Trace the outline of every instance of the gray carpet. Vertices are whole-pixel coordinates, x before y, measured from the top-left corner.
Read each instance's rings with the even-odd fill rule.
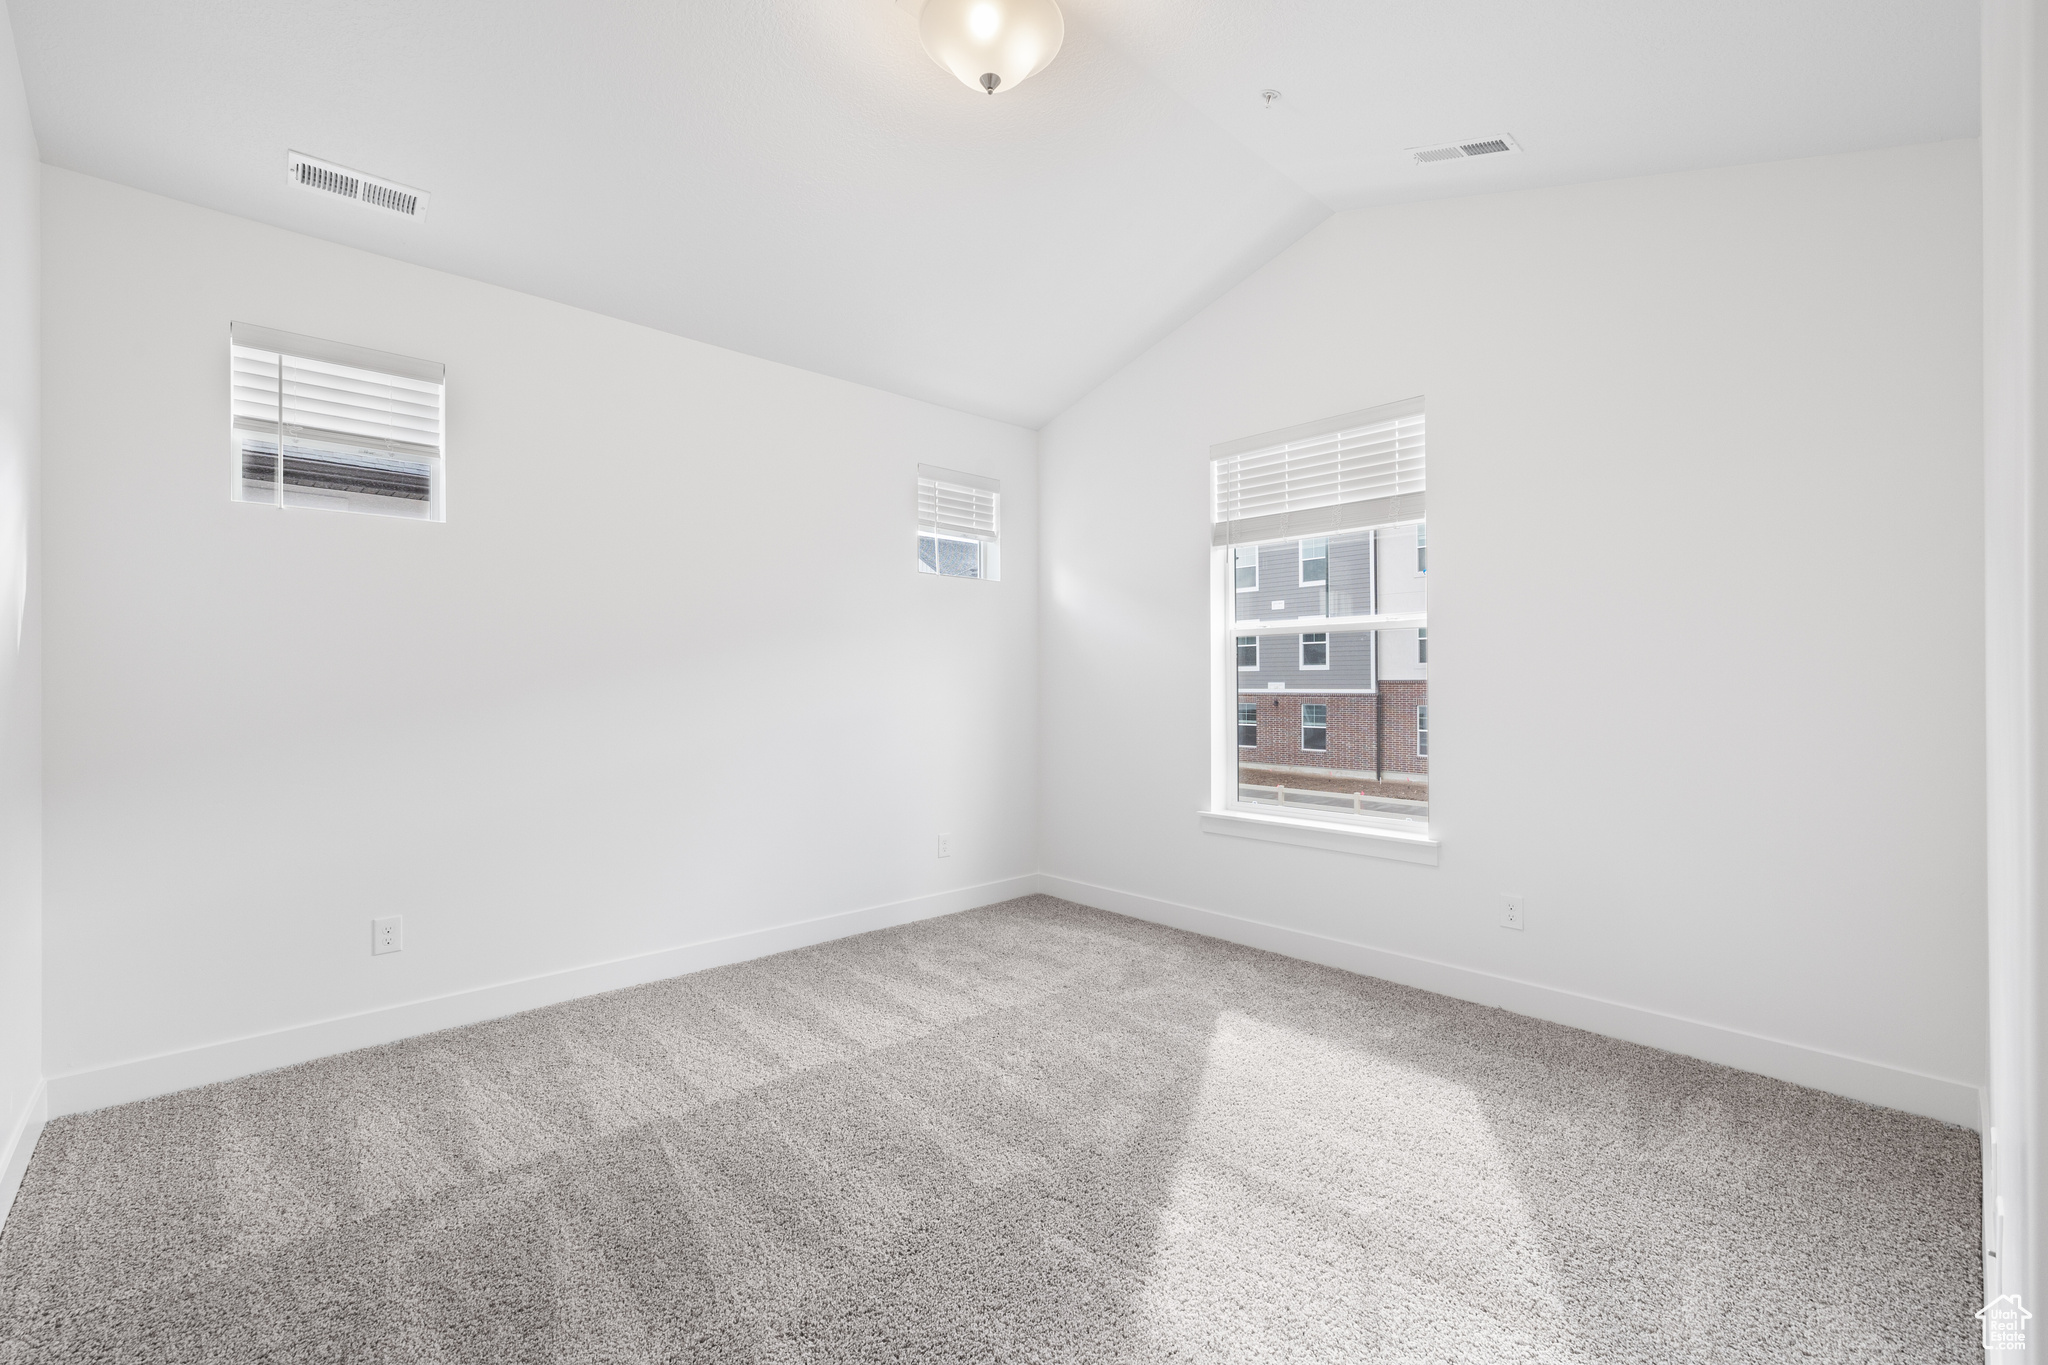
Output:
[[[1976,1361],[1978,1140],[1968,1131],[1516,1016],[1035,897],[49,1124],[0,1241],[0,1362],[836,1362],[1043,1361],[1529,1362]]]

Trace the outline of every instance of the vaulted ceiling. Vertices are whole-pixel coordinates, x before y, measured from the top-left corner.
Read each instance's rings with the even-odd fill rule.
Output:
[[[1977,122],[1977,6],[1956,0],[1066,0],[1066,48],[1042,75],[993,99],[970,91],[922,54],[912,14],[888,0],[485,0],[9,0],[43,159],[88,174],[907,395],[1037,427],[1335,209],[1972,136]],[[284,173],[289,148],[429,190],[430,214],[413,223],[295,189]],[[1418,168],[1403,148],[1503,132],[1519,140],[1522,154]]]

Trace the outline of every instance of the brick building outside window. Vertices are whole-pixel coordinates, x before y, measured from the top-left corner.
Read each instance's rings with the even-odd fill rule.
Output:
[[[1427,813],[1429,770],[1427,724],[1427,629],[1348,629],[1329,627],[1327,618],[1424,612],[1427,541],[1420,522],[1235,547],[1232,552],[1232,622],[1257,633],[1236,635],[1238,797],[1256,803],[1285,802],[1288,792],[1351,795],[1358,811],[1419,817]],[[1278,632],[1273,627],[1298,620],[1314,629]],[[1329,798],[1296,797],[1310,804],[1329,804]]]

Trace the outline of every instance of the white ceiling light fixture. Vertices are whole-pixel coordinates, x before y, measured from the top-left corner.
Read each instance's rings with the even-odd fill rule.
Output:
[[[925,0],[919,13],[920,38],[929,55],[968,86],[991,94],[1009,90],[1045,68],[1056,57],[1064,38],[1064,19],[1055,0]]]

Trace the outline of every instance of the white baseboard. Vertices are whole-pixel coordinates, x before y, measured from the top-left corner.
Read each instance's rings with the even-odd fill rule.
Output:
[[[46,1078],[48,1114],[55,1117],[161,1095],[458,1026],[480,1022],[573,999],[751,959],[1025,895],[1040,889],[1036,873],[604,962]]]
[[[20,1186],[37,1140],[47,1119],[47,1088],[44,1082],[39,1081],[22,1113],[4,1139],[0,1139],[0,1227],[4,1227],[6,1219]]]
[[[11,1199],[44,1119],[137,1100],[653,981],[1040,892],[1123,915],[1540,1018],[1983,1131],[1982,1096],[1977,1086],[1642,1008],[1357,943],[1037,872],[881,906],[851,911],[47,1078],[35,1101],[0,1152],[0,1216]]]
[[[1111,912],[1523,1014],[1982,1131],[1982,1097],[1977,1086],[1674,1015],[1352,942],[1041,873],[1038,888],[1049,894]]]

